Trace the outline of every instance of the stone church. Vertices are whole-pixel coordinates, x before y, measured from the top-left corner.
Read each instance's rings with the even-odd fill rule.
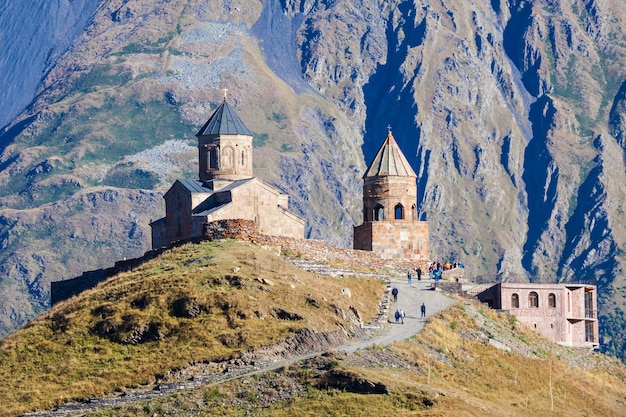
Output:
[[[418,220],[417,199],[417,177],[389,129],[387,136],[363,177],[363,224],[354,228],[353,249],[372,251],[384,259],[396,259],[429,260],[429,231],[427,222]]]
[[[254,221],[259,231],[264,234],[297,238],[304,238],[305,220],[288,209],[289,196],[253,175],[252,144],[253,135],[225,99],[196,135],[198,139],[198,151],[199,180],[177,180],[164,196],[166,208],[165,217],[150,223],[152,231],[152,249],[167,246],[174,242],[203,236],[205,225],[213,221],[229,219],[241,219]]]

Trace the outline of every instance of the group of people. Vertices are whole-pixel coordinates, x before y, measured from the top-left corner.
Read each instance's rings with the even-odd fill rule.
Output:
[[[403,309],[396,309],[394,316],[396,321],[394,322],[404,324],[404,318],[407,316]],[[393,303],[397,303],[399,291],[397,287],[394,287],[391,292],[393,299]],[[424,302],[422,302],[420,309],[421,314],[421,318],[426,318],[426,307]],[[411,278],[409,276],[409,284]]]
[[[459,262],[446,262],[442,264],[439,260],[429,265],[429,274],[430,278],[435,280],[436,284],[442,277],[442,272],[450,270],[456,268],[464,268],[463,264]]]
[[[450,262],[448,261],[442,264],[440,261],[436,261],[429,265],[428,274],[429,272],[429,277],[437,282],[442,278],[442,272],[456,268],[462,268],[465,266],[459,262]],[[417,276],[417,280],[421,281],[423,273],[422,269],[419,267],[415,269],[415,273]],[[407,276],[408,284],[411,285],[414,275],[413,271],[408,271]]]
[[[430,279],[434,279],[436,284],[442,277],[442,272],[456,268],[464,268],[464,265],[458,262],[446,262],[442,264],[440,261],[436,261],[429,264],[428,271]],[[415,273],[418,281],[421,281],[424,271],[419,267],[414,270],[412,270],[407,273],[408,284],[411,285]],[[404,318],[407,316],[403,309],[396,309],[394,316],[396,323],[404,324]],[[396,303],[398,299],[398,288],[394,287],[391,292],[393,298],[393,302]],[[422,303],[420,308],[421,318],[426,318],[426,308],[425,303]]]
[[[431,273],[436,270],[441,270],[445,271],[457,268],[464,268],[464,265],[461,263],[456,261],[452,262],[447,261],[443,264],[439,261],[434,261],[429,267],[429,273]]]

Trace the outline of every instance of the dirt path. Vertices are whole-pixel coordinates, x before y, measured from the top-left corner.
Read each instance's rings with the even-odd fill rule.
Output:
[[[394,342],[404,340],[418,333],[424,326],[426,319],[421,317],[420,307],[423,302],[426,307],[426,318],[452,305],[455,301],[441,292],[431,290],[434,280],[418,281],[414,278],[410,286],[406,279],[391,279],[391,288],[398,288],[398,302],[391,302],[389,313],[389,323],[379,332],[374,336],[365,340],[351,341],[337,348],[337,350],[352,352],[374,345],[386,346]],[[393,316],[396,310],[404,310],[406,316],[403,324],[396,324]]]
[[[414,280],[410,286],[406,279],[391,279],[391,288],[397,287],[398,291],[398,302],[390,302],[388,323],[371,338],[360,340],[352,340],[334,349],[338,351],[353,352],[375,345],[385,346],[397,341],[405,340],[419,332],[423,327],[427,318],[453,304],[454,300],[440,292],[431,290],[432,280],[420,281]],[[295,356],[256,368],[242,368],[224,374],[212,375],[199,375],[188,381],[160,384],[153,388],[130,390],[118,396],[101,398],[94,398],[85,403],[77,403],[64,405],[52,410],[24,414],[30,417],[63,417],[81,415],[109,408],[161,397],[185,390],[222,383],[270,371],[314,357],[323,352],[312,352],[307,354]],[[405,311],[406,315],[403,324],[396,324],[393,316],[397,308]],[[426,306],[426,318],[420,318],[420,308],[423,302]]]

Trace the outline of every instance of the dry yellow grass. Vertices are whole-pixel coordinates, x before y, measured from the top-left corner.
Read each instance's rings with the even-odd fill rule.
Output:
[[[350,324],[338,311],[348,311],[352,304],[366,320],[375,316],[384,287],[383,282],[364,279],[335,279],[304,272],[268,250],[241,242],[227,241],[187,245],[171,250],[133,270],[114,277],[92,290],[59,305],[0,342],[0,415],[15,415],[34,409],[48,408],[70,400],[84,399],[129,387],[152,383],[167,371],[200,361],[214,361],[235,356],[241,351],[278,342],[302,328],[326,331],[338,329],[337,323]],[[341,287],[349,287],[353,296],[349,299],[341,294]],[[300,319],[281,320],[279,310]]]
[[[559,347],[550,343],[530,329],[511,320],[509,316],[500,314],[481,306],[469,303],[451,308],[431,320],[419,336],[398,344],[393,349],[424,371],[418,375],[413,374],[411,379],[420,387],[427,387],[440,394],[434,408],[418,415],[492,416],[623,416],[626,409],[626,369],[620,362],[599,354],[591,354]],[[526,345],[525,353],[514,348],[509,352],[497,349],[486,342],[491,332],[493,337],[511,345]],[[478,319],[466,313],[465,308],[479,313]],[[585,370],[572,362],[590,367]],[[511,338],[505,334],[514,327]]]
[[[251,379],[244,384],[240,381],[232,381],[216,387],[206,387],[164,398],[94,414],[98,416],[149,416],[154,414],[184,416],[191,410],[206,415],[236,416],[247,415],[274,417],[319,416],[452,416],[456,417],[501,416],[623,416],[626,409],[626,368],[617,360],[598,354],[558,347],[505,315],[501,315],[476,303],[461,300],[458,304],[430,318],[423,331],[414,337],[387,348],[377,347],[350,355],[330,355]],[[343,389],[318,386],[320,378],[328,378],[329,372],[338,372],[366,382],[364,386],[385,385],[387,394],[360,394]],[[287,400],[268,404],[268,395],[276,395],[283,387],[297,393],[296,384],[301,392]],[[509,352],[499,350],[486,342],[490,336],[513,348]]]
[[[35,408],[48,408],[61,403],[154,382],[160,375],[193,362],[212,361],[235,356],[242,350],[278,342],[299,329],[336,330],[338,321],[347,324],[341,313],[353,305],[366,320],[376,315],[384,284],[380,281],[348,278],[336,279],[303,272],[271,251],[241,242],[225,241],[181,246],[131,271],[119,275],[80,296],[63,303],[0,342],[0,415],[14,416]],[[218,387],[207,387],[117,409],[98,412],[97,416],[146,415],[160,414],[183,415],[199,407],[213,415],[235,416],[251,410],[258,416],[288,416],[339,415],[352,416],[623,416],[626,408],[626,370],[622,364],[608,357],[557,347],[506,315],[496,313],[476,303],[459,299],[459,304],[431,317],[419,335],[387,348],[376,347],[366,353],[317,359],[326,362],[326,370],[318,365],[294,365],[244,384],[234,380]],[[363,395],[336,388],[315,388],[319,377],[333,368],[362,381],[385,386],[388,393]],[[300,384],[301,394],[269,406],[261,406],[258,400],[270,391]],[[510,352],[499,350],[487,343],[491,337],[512,348]],[[349,299],[341,295],[342,287],[349,287],[353,296]],[[295,319],[280,319],[278,311]],[[285,381],[274,388],[277,377]]]

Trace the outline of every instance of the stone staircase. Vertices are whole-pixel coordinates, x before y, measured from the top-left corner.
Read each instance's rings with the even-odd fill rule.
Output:
[[[390,306],[391,290],[390,275],[368,272],[357,271],[347,268],[340,268],[332,267],[327,263],[311,260],[295,258],[284,258],[297,267],[303,270],[321,275],[330,276],[335,278],[362,277],[367,277],[386,281],[386,288],[379,306],[379,313],[372,322],[360,324],[362,329],[379,329],[387,322]]]

